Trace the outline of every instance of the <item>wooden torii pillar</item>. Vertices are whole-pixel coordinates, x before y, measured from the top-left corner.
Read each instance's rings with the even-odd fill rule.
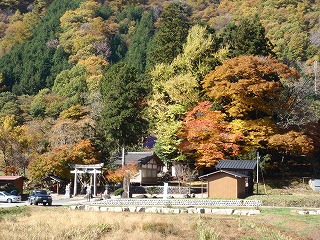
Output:
[[[86,165],[78,164],[69,165],[71,166],[69,167],[74,168],[74,170],[70,171],[70,173],[74,173],[74,196],[78,195],[77,194],[77,174],[81,174],[86,173],[93,174],[93,182],[94,190],[93,195],[96,196],[97,196],[97,181],[96,183],[97,178],[97,174],[100,174],[101,172],[102,166],[103,168],[104,163],[101,163],[97,164]]]

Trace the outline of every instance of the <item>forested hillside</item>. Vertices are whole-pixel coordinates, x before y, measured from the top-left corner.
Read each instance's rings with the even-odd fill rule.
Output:
[[[255,159],[257,150],[261,156],[261,166],[265,171],[289,173],[292,166],[309,166],[310,175],[317,175],[320,155],[320,84],[317,63],[320,51],[320,0],[189,0],[185,1],[125,0],[106,1],[98,0],[5,0],[0,2],[0,165],[4,174],[23,174],[35,181],[50,173],[69,179],[68,164],[105,162],[106,168],[113,169],[112,156],[122,148],[139,151],[145,149],[144,142],[151,136],[156,138],[154,150],[163,161],[170,163],[176,161],[194,162],[198,169],[214,166],[219,159]]]

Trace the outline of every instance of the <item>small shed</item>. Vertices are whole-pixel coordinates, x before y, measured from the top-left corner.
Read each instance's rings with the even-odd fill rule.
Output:
[[[19,189],[20,193],[23,193],[23,184],[26,179],[27,181],[27,178],[23,176],[0,176],[0,186],[10,185],[10,184],[14,186]]]
[[[156,184],[157,182],[157,175],[162,169],[164,165],[164,164],[156,154],[152,151],[149,151],[145,152],[126,152],[123,157],[125,158],[123,159],[119,156],[116,162],[116,164],[120,166],[134,162],[138,167],[139,171],[139,172],[135,178],[131,179],[130,180],[131,183],[139,183],[140,185],[147,184]]]
[[[64,180],[59,178],[59,177],[58,177],[50,174],[40,180],[40,182],[43,182],[48,186],[52,188],[53,192],[57,192],[55,193],[59,194],[59,189],[64,182],[67,182]]]
[[[223,170],[231,172],[233,172],[248,176],[246,180],[246,193],[248,196],[253,194],[254,184],[253,172],[256,169],[257,163],[255,160],[221,160],[217,163],[216,168],[218,170]]]
[[[248,178],[248,176],[239,173],[228,171],[222,170],[220,170],[215,172],[201,176],[200,179],[206,179],[208,184],[207,189],[209,199],[210,198],[244,198],[246,195],[246,178]]]

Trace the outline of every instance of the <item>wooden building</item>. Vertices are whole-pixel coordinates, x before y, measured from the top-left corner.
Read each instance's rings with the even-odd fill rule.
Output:
[[[12,185],[19,189],[19,190],[22,195],[23,191],[23,186],[24,180],[27,180],[27,178],[23,176],[0,176],[0,186],[3,187],[7,185]]]
[[[136,176],[135,178],[130,179],[131,184],[132,183],[137,183],[141,185],[148,184],[156,184],[157,182],[157,175],[162,169],[164,165],[164,164],[156,154],[152,151],[147,151],[149,152],[126,152],[125,151],[124,156],[118,156],[118,158],[116,162],[117,165],[121,166],[126,164],[133,163],[132,162],[136,164],[139,170],[139,172]]]
[[[254,160],[222,160],[217,163],[216,168],[217,170],[221,170],[238,173],[247,176],[246,183],[246,195],[248,196],[253,194],[254,185],[254,181],[253,174],[257,166],[257,162]]]
[[[248,176],[239,173],[221,170],[215,172],[204,175],[198,178],[202,180],[207,180],[207,188],[208,198],[242,198],[246,197],[246,179]]]
[[[45,184],[47,188],[48,187],[49,187],[51,191],[55,192],[55,193],[59,194],[59,188],[61,188],[61,184],[62,185],[67,182],[67,181],[60,178],[51,174],[48,174],[48,175],[40,180],[41,183],[42,181],[42,185]]]

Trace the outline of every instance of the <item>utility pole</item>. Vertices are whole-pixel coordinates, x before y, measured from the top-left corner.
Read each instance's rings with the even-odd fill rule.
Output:
[[[257,162],[257,166],[256,179],[256,193],[258,196],[258,190],[259,176],[259,160],[260,158],[258,150],[257,153],[257,157],[256,158]]]
[[[123,146],[122,151],[122,168],[125,164],[125,149]]]
[[[315,60],[314,63],[314,87],[315,95],[317,92],[317,69],[318,63],[317,65],[317,60]]]

